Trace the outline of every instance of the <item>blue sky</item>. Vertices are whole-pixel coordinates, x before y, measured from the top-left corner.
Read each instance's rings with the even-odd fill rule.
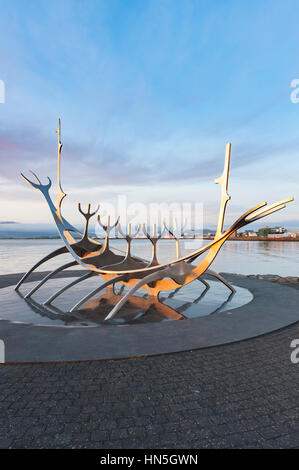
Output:
[[[231,222],[241,213],[263,200],[273,202],[292,195],[299,201],[299,105],[291,102],[291,81],[299,77],[298,29],[299,1],[164,0],[32,1],[0,1],[0,77],[6,84],[6,102],[0,105],[0,192],[1,200],[0,219],[34,223],[51,221],[40,195],[19,178],[19,172],[32,169],[40,175],[56,177],[56,134],[57,118],[61,116],[63,135],[63,188],[69,195],[64,210],[76,218],[75,202],[115,201],[117,194],[125,194],[130,202],[200,201],[204,204],[204,220],[206,226],[216,225],[220,189],[212,183],[222,170],[226,141],[232,142],[231,176],[229,192],[232,197],[227,215],[227,222]],[[297,201],[279,213],[268,218],[269,223],[279,223],[299,229],[299,205]]]

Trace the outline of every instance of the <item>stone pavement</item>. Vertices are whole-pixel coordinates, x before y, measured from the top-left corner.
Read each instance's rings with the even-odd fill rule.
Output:
[[[292,364],[290,360],[290,341],[299,337],[299,323],[290,327],[258,338],[224,346],[168,355],[125,360],[66,364],[2,365],[0,369],[0,447],[24,448],[224,448],[299,448],[298,404],[299,364]]]

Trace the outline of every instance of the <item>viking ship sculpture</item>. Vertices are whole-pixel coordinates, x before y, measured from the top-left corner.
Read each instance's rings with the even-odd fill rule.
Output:
[[[177,290],[195,280],[199,280],[208,288],[208,283],[201,277],[206,273],[216,278],[227,286],[234,293],[234,288],[224,278],[209,268],[221,248],[227,239],[239,229],[262,218],[286,207],[286,203],[293,201],[292,197],[269,205],[265,202],[259,204],[250,209],[238,218],[227,230],[223,230],[226,207],[231,197],[227,194],[230,162],[231,144],[226,145],[224,169],[221,177],[216,179],[215,183],[221,185],[221,199],[217,229],[213,240],[206,245],[190,253],[182,255],[180,251],[178,232],[167,227],[165,221],[162,233],[158,234],[155,226],[152,234],[148,233],[143,223],[142,228],[145,236],[152,245],[152,257],[150,261],[131,255],[131,244],[141,227],[133,234],[129,225],[127,233],[123,231],[118,217],[114,224],[110,224],[110,217],[105,225],[98,214],[98,222],[105,232],[105,239],[103,244],[88,235],[89,222],[99,209],[92,212],[90,203],[86,212],[78,204],[78,209],[85,219],[85,228],[83,233],[67,221],[62,214],[62,201],[66,197],[61,184],[61,154],[62,148],[60,119],[58,122],[58,127],[56,131],[58,135],[57,196],[57,207],[53,202],[49,192],[52,182],[48,176],[48,184],[42,184],[38,177],[31,171],[37,182],[33,182],[22,174],[25,180],[35,188],[41,191],[49,207],[64,245],[46,256],[39,261],[24,275],[15,288],[17,291],[30,274],[45,262],[64,253],[69,253],[74,260],[60,266],[42,279],[23,297],[28,300],[43,285],[57,274],[71,267],[80,265],[86,272],[56,292],[44,301],[44,305],[49,306],[59,296],[68,289],[73,288],[79,283],[94,276],[98,276],[103,282],[95,289],[88,293],[68,311],[73,312],[77,311],[90,299],[104,289],[120,284],[130,287],[128,292],[119,299],[104,320],[111,320],[138,289],[146,289],[150,298],[154,297],[158,298],[160,292],[173,290]],[[176,245],[175,258],[167,263],[159,263],[157,256],[157,245],[164,232],[168,232]],[[127,243],[126,253],[111,247],[109,243],[111,230],[117,226],[119,232]],[[205,254],[203,260],[197,265],[193,264],[198,257]]]

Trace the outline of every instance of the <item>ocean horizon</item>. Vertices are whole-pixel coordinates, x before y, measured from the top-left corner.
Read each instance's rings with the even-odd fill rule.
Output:
[[[0,223],[0,239],[7,239],[46,238],[60,238],[60,237],[55,224],[46,223],[42,224],[28,223],[22,223],[5,221]],[[280,223],[271,223],[270,226],[282,226],[291,231],[294,230],[299,230],[299,223],[296,221],[292,221],[286,224]],[[95,234],[95,224],[90,224],[89,236],[100,238],[104,237],[104,232],[102,233],[97,230]],[[207,228],[202,229],[198,229],[198,232],[205,234],[213,232],[216,230],[216,225],[214,228],[212,225]],[[74,224],[82,232],[84,228],[83,224]],[[262,226],[252,226],[252,230],[256,231]],[[113,230],[111,238],[113,238],[114,232]]]

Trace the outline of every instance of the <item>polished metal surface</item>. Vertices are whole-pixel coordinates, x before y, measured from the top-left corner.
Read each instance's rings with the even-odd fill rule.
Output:
[[[264,202],[253,207],[236,220],[227,230],[223,231],[226,207],[230,197],[227,192],[229,175],[231,148],[230,142],[226,146],[225,161],[222,176],[214,181],[221,186],[221,200],[216,233],[213,241],[203,247],[185,255],[180,254],[179,237],[177,232],[168,228],[165,223],[162,231],[159,235],[155,224],[151,235],[143,223],[142,227],[143,232],[152,245],[152,258],[149,262],[131,255],[131,243],[141,228],[132,236],[130,225],[126,234],[122,230],[119,218],[111,225],[109,216],[105,225],[102,221],[99,214],[97,219],[99,224],[105,232],[105,240],[103,245],[92,239],[88,235],[88,227],[90,218],[95,215],[98,209],[92,213],[90,203],[85,213],[79,204],[78,209],[85,218],[85,228],[83,234],[70,224],[62,215],[62,203],[66,195],[62,189],[61,180],[61,152],[62,148],[61,133],[61,124],[59,119],[57,128],[58,140],[57,195],[57,206],[56,208],[49,193],[52,182],[48,177],[48,184],[43,184],[35,174],[31,172],[36,179],[37,183],[30,180],[22,175],[25,180],[35,188],[41,191],[49,207],[64,245],[61,249],[49,254],[38,263],[21,279],[16,287],[17,290],[31,272],[42,263],[63,252],[68,252],[74,259],[73,263],[61,266],[48,275],[33,289],[26,295],[27,299],[35,292],[49,279],[58,272],[72,265],[78,264],[94,275],[99,275],[106,282],[85,296],[73,306],[72,311],[77,309],[98,292],[104,288],[119,282],[130,287],[129,291],[112,309],[110,313],[106,316],[106,320],[113,318],[120,309],[135,292],[142,287],[146,288],[150,296],[157,296],[161,291],[176,290],[198,278],[208,287],[207,283],[199,278],[206,272],[216,278],[227,286],[233,293],[234,289],[224,278],[209,269],[212,262],[227,239],[238,230],[248,224],[284,208],[286,204],[294,199],[288,198],[270,205]],[[157,255],[157,244],[166,230],[174,239],[176,244],[176,253],[174,259],[166,263],[159,263]],[[127,242],[126,254],[109,247],[111,230],[116,227]],[[68,287],[59,290],[45,302],[50,304],[58,295],[77,283],[71,283]],[[191,263],[206,252],[202,261],[196,266]],[[78,242],[74,237],[79,235],[81,238]]]

